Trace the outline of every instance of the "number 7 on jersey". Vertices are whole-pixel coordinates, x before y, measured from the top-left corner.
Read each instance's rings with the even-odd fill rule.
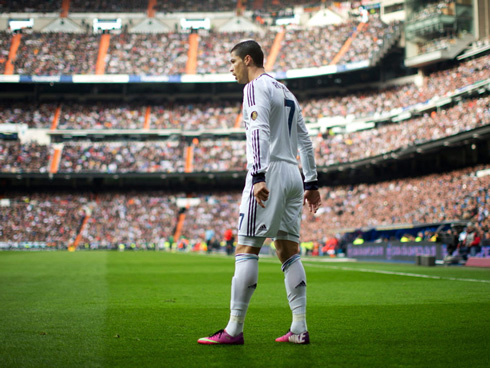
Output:
[[[295,104],[293,100],[285,99],[284,102],[284,106],[290,108],[289,117],[288,115],[288,120],[289,136],[291,135],[291,131],[293,119],[295,111]]]

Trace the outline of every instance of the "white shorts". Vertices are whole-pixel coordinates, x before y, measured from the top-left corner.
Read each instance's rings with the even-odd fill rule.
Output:
[[[266,174],[266,183],[269,190],[269,199],[264,202],[265,209],[258,205],[253,194],[252,176],[249,172],[247,176],[240,206],[240,213],[238,223],[238,244],[261,247],[266,238],[283,239],[299,242],[300,229],[304,190],[302,178],[297,165],[281,161],[271,161]]]

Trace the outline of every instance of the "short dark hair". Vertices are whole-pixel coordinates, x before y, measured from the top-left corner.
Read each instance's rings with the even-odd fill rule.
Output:
[[[237,44],[231,49],[230,53],[235,52],[240,58],[244,59],[246,55],[250,55],[254,63],[257,67],[263,67],[264,54],[260,46],[256,41],[252,40],[247,40]]]

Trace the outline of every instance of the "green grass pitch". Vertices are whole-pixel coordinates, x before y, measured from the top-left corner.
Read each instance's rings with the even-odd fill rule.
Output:
[[[404,264],[364,263],[325,263],[304,259],[308,280],[308,324],[312,343],[306,346],[275,343],[274,339],[288,330],[290,318],[279,261],[273,258],[261,258],[259,265],[259,281],[245,322],[245,346],[206,346],[197,344],[197,339],[224,327],[228,321],[230,286],[234,265],[233,257],[151,252],[0,252],[0,367],[311,367],[488,367],[490,346],[490,270],[440,266],[429,268]]]

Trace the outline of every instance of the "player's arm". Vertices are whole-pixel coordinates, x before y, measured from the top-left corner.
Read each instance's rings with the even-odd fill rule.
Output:
[[[307,204],[310,212],[315,213],[321,205],[321,197],[318,188],[319,188],[317,174],[316,165],[314,155],[313,145],[302,116],[301,110],[298,110],[298,116],[297,129],[299,150],[303,173],[305,178],[304,187],[305,187],[304,200],[304,204]]]
[[[270,128],[269,121],[271,106],[271,98],[268,91],[263,84],[257,83],[250,83],[245,90],[245,100],[248,105],[248,109],[250,116],[249,134],[251,142],[253,162],[251,173],[253,178],[254,190],[254,195],[259,205],[265,207],[263,202],[268,200],[269,191],[265,183],[265,174],[269,165],[270,155]]]
[[[298,145],[300,156],[302,168],[305,179],[305,189],[318,189],[318,183],[316,165],[314,155],[313,145],[308,133],[306,126],[303,119],[301,111],[298,111],[297,129]]]
[[[251,91],[248,91],[250,96],[248,101],[249,105],[248,110],[250,115],[249,118],[250,123],[249,128],[250,132],[249,136],[251,142],[253,158],[253,165],[251,173],[254,178],[254,184],[260,182],[265,181],[265,173],[269,165],[270,155],[270,127],[269,120],[271,108],[271,98],[268,91],[263,84],[255,84],[250,83],[248,86]]]

